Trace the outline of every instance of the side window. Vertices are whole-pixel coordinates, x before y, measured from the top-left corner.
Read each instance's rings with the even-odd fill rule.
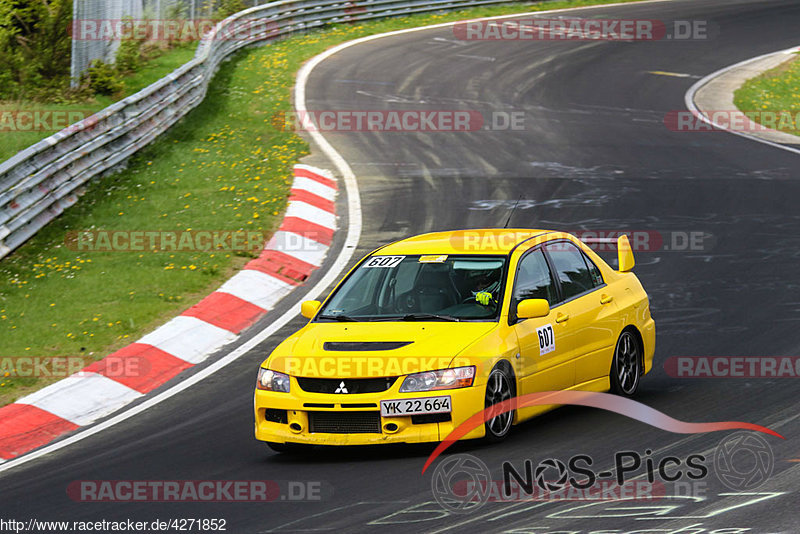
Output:
[[[552,261],[556,276],[561,286],[564,299],[568,299],[591,289],[595,286],[586,263],[582,252],[573,244],[565,241],[561,241],[546,245],[547,251]]]
[[[540,249],[529,253],[520,260],[514,288],[514,302],[517,303],[525,299],[546,299],[552,306],[557,300],[557,292],[552,280],[551,274],[542,250]]]
[[[604,280],[600,271],[590,258],[584,254],[584,259],[588,267],[590,276],[593,283],[594,287],[597,287],[604,284]]]

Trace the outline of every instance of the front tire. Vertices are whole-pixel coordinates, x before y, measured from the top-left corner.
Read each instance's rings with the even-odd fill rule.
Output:
[[[495,367],[491,372],[487,381],[485,399],[485,408],[489,409],[493,406],[510,399],[515,396],[514,391],[513,379],[506,370],[500,367]],[[485,422],[486,440],[490,442],[498,442],[503,440],[508,434],[512,426],[515,410],[511,410],[504,413],[498,413]]]
[[[616,346],[610,374],[611,389],[613,393],[626,397],[632,397],[636,392],[640,383],[642,355],[640,343],[632,330],[626,329],[621,333]]]
[[[275,452],[285,454],[296,454],[302,452],[302,445],[297,444],[285,443],[270,442],[266,442],[269,448]]]

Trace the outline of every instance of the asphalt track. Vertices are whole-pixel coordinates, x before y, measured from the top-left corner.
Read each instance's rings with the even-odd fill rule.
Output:
[[[799,533],[798,505],[800,440],[797,379],[680,379],[667,376],[662,363],[670,356],[759,356],[798,355],[800,314],[800,217],[797,155],[725,133],[679,133],[664,127],[665,113],[684,109],[683,95],[698,77],[744,59],[799,44],[800,4],[789,0],[763,2],[719,0],[666,2],[593,9],[586,14],[601,17],[711,20],[720,30],[713,39],[682,42],[462,42],[447,27],[389,37],[349,48],[320,64],[308,80],[308,109],[462,109],[525,112],[524,130],[418,134],[356,133],[325,135],[357,174],[363,206],[364,230],[357,255],[385,242],[425,231],[501,225],[517,197],[525,199],[512,222],[513,226],[611,230],[625,229],[708,234],[703,250],[662,250],[639,253],[636,271],[650,295],[659,333],[655,369],[644,381],[638,400],[684,421],[738,420],[759,423],[781,432],[787,439],[767,438],[775,453],[775,472],[766,483],[749,494],[732,493],[710,476],[705,495],[630,505],[566,503],[490,503],[470,515],[448,515],[432,500],[430,472],[419,474],[430,447],[403,447],[317,453],[303,458],[276,456],[252,438],[252,390],[258,363],[280,339],[303,323],[297,319],[252,352],[201,383],[127,421],[69,447],[0,475],[0,513],[4,518],[78,521],[187,518],[225,518],[229,532],[301,531],[428,532],[706,532],[728,528],[719,532]],[[709,454],[725,433],[679,436],[600,410],[565,407],[521,426],[505,443],[490,447],[463,445],[456,450],[483,459],[498,480],[505,459],[521,469],[523,460],[590,454],[599,467],[610,468],[615,451],[653,449],[652,457]],[[264,480],[325,481],[325,498],[317,502],[234,503],[75,503],[65,492],[73,480]],[[683,73],[689,77],[655,75],[648,71]],[[270,321],[290,305],[288,301],[264,320]]]

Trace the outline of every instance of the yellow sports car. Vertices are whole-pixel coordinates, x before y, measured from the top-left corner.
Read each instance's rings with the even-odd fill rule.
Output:
[[[655,327],[646,293],[631,270],[635,261],[626,236],[617,241],[619,269],[615,271],[590,248],[570,233],[542,230],[490,229],[429,233],[389,244],[368,255],[351,270],[324,302],[304,301],[301,313],[311,321],[279,345],[260,367],[255,394],[255,437],[281,452],[302,444],[341,445],[440,441],[469,417],[504,400],[536,391],[569,390],[610,391],[627,396],[634,395],[642,376],[651,370],[655,343]],[[532,406],[496,415],[464,437],[502,440],[514,425],[554,406]]]

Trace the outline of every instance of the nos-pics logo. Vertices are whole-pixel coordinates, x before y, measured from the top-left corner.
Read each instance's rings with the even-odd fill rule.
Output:
[[[481,459],[468,454],[454,454],[443,459],[434,470],[431,482],[432,493],[437,502],[447,511],[458,514],[470,513],[480,508],[489,500],[493,490],[504,485],[492,480],[490,469]],[[709,460],[713,461],[715,475],[724,486],[735,491],[750,491],[762,485],[772,474],[774,467],[774,454],[768,442],[758,434],[747,432],[739,432],[721,439]],[[550,458],[540,462],[535,471],[536,484],[543,490],[556,493],[568,485],[568,469],[562,461]]]

